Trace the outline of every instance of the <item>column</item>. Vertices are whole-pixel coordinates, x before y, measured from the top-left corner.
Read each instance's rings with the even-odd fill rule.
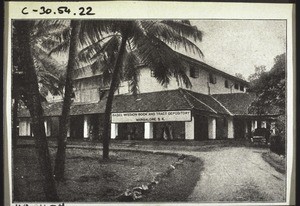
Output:
[[[44,120],[44,124],[46,137],[49,137],[51,135],[50,126],[48,120]]]
[[[255,130],[257,127],[257,121],[253,120],[251,122],[251,131]]]
[[[69,118],[67,125],[67,137],[70,137],[70,120]],[[70,118],[71,118],[71,117],[70,116]]]
[[[261,124],[261,128],[266,128],[267,124],[266,125],[266,121],[262,121]]]
[[[144,124],[144,139],[153,139],[153,123],[147,122],[145,123]]]
[[[118,124],[114,123],[111,123],[111,139],[115,139],[116,137],[117,135],[118,137]]]
[[[208,117],[208,138],[211,139],[216,139],[216,118],[212,117]]]
[[[230,117],[228,119],[228,139],[233,139],[234,137],[234,130],[233,119],[234,118]]]
[[[185,122],[185,139],[188,140],[194,140],[194,118],[192,115],[192,120],[189,122]]]
[[[84,139],[85,139],[89,138],[89,134],[90,122],[90,116],[86,115],[84,115],[84,120],[83,135]]]

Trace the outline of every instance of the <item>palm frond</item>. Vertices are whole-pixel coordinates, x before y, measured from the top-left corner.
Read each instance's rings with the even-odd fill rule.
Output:
[[[139,60],[135,53],[131,51],[131,52],[126,55],[124,62],[124,79],[125,81],[129,81],[130,90],[133,95],[136,95],[139,91],[139,84],[140,69],[138,68],[139,62]]]
[[[190,36],[187,36],[176,28],[167,24],[163,21],[142,21],[141,24],[145,30],[146,35],[153,35],[160,39],[169,45],[174,47],[176,49],[182,47],[187,51],[192,52],[197,54],[201,57],[203,57],[203,53],[202,52],[197,45],[190,40],[189,39]],[[195,31],[196,32],[199,30]]]
[[[186,73],[187,66],[181,59],[180,54],[176,52],[165,43],[156,37],[154,36],[145,36],[134,42],[136,46],[139,55],[143,64],[144,64],[154,71],[154,76],[160,84],[165,85],[169,84],[171,78],[174,77],[179,82],[182,80],[187,87],[192,87],[191,83]]]
[[[67,40],[66,40],[60,43],[53,48],[51,50],[48,55],[51,56],[52,53],[58,54],[62,54],[67,52],[69,48],[70,43],[69,39]]]

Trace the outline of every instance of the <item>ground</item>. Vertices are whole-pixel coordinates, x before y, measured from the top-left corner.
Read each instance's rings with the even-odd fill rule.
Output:
[[[203,159],[205,168],[201,173],[201,179],[197,184],[193,192],[189,197],[189,201],[199,201],[203,202],[208,201],[243,201],[274,202],[283,202],[285,199],[285,175],[278,172],[276,170],[263,160],[262,155],[265,151],[265,149],[257,148],[223,148],[219,150],[207,152],[192,152],[187,154],[192,154]]]
[[[285,177],[286,177],[284,164],[285,160],[273,155],[267,148],[253,147],[247,143],[242,141],[216,141],[194,142],[195,141],[168,142],[144,141],[118,141],[112,142],[111,148],[119,151],[119,156],[123,158],[130,156],[128,150],[156,152],[157,158],[152,161],[143,153],[138,153],[137,159],[131,163],[135,166],[141,166],[139,162],[150,164],[153,170],[152,174],[159,173],[176,160],[178,156],[163,155],[162,153],[191,155],[201,160],[196,164],[192,161],[176,170],[167,177],[151,192],[144,197],[141,201],[157,202],[170,201],[209,202],[231,201],[244,202],[281,202],[285,201]],[[97,160],[90,157],[81,158],[85,155],[81,152],[70,158],[75,162],[78,168],[76,172],[78,176],[68,181],[79,181],[86,182],[86,187],[83,189],[78,188],[77,193],[83,193],[84,196],[89,196],[83,192],[89,187],[94,187],[95,185],[90,186],[89,181],[95,181],[99,176],[91,174],[100,170],[100,168],[92,168],[92,162]],[[69,146],[72,146],[74,150],[82,151],[82,148],[92,148],[98,151],[101,147],[100,143],[82,142],[71,142]],[[80,166],[83,159],[90,162],[90,168],[85,170]],[[137,171],[137,176],[143,176],[145,180],[151,176],[143,170]],[[121,171],[124,167],[124,162],[131,162],[129,161],[115,161]],[[105,197],[98,197],[95,199],[92,194],[89,200],[96,201],[103,201]],[[108,182],[107,186],[117,185],[121,182]],[[108,190],[106,194],[117,194],[116,190]],[[107,173],[107,178],[114,179],[111,173]],[[114,174],[115,170],[106,166]],[[177,191],[177,195],[171,194],[173,191]],[[50,145],[55,146],[55,142],[50,142]],[[127,183],[126,187],[135,185]],[[86,171],[89,175],[84,175],[83,171]],[[282,168],[279,172],[276,166]],[[98,190],[92,190],[96,193]],[[276,164],[274,169],[274,161]]]
[[[57,185],[58,193],[61,200],[65,202],[105,202],[118,201],[117,198],[128,189],[131,190],[136,187],[140,187],[151,183],[156,182],[152,189],[147,191],[147,197],[142,200],[153,201],[185,201],[193,190],[199,177],[202,164],[199,159],[192,157],[173,154],[165,154],[149,152],[122,150],[112,150],[110,153],[110,160],[105,161],[101,159],[101,150],[96,148],[81,148],[69,146],[67,150],[66,170],[65,173],[66,181],[62,182]],[[40,173],[33,145],[21,145],[15,152],[16,157],[13,162],[13,173],[14,183],[13,200],[19,202],[26,202],[45,201],[42,184],[43,184],[41,173]],[[55,148],[51,147],[52,164],[54,162]],[[186,174],[195,174],[191,178],[187,178]],[[178,190],[171,189],[178,186]],[[176,167],[174,170],[171,165]]]

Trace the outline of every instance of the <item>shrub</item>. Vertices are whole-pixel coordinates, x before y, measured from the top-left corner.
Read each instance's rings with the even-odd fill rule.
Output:
[[[272,135],[270,139],[270,150],[275,153],[279,155],[285,155],[285,138],[280,135]]]

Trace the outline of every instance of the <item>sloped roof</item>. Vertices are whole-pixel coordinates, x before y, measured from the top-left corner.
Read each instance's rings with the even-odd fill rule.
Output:
[[[212,97],[212,96],[199,93],[194,92],[187,90],[182,90],[186,93],[189,94],[190,98],[196,99],[198,102],[202,102],[202,104],[204,104],[216,113],[221,114],[229,114],[227,110],[217,101]],[[195,103],[194,105],[196,105]]]
[[[178,52],[184,60],[195,65],[196,65],[209,72],[217,73],[227,78],[244,84],[248,86],[249,86],[249,82],[235,76],[229,74],[221,70],[215,68],[203,62],[196,59],[190,57]]]
[[[139,94],[135,96],[133,95],[116,95],[113,102],[112,112],[125,112],[148,111],[155,111],[178,110],[190,110],[194,109],[200,111],[212,113],[217,114],[228,114],[228,112],[216,101],[209,95],[200,94],[186,90],[182,89],[178,89],[176,90],[172,90]],[[106,99],[102,100],[101,102],[85,104],[81,103],[74,103],[71,105],[70,112],[71,115],[78,115],[87,114],[104,113],[106,103]],[[58,103],[43,104],[44,112],[44,116],[60,116],[61,114],[62,102],[56,102]],[[29,117],[29,111],[22,109],[19,113],[19,117]]]
[[[214,98],[224,106],[231,114],[236,115],[245,115],[249,114],[248,111],[249,105],[250,107],[251,102],[253,102],[255,98],[255,94],[251,93],[231,93],[229,94],[213,94],[212,97]]]
[[[117,95],[113,103],[113,107],[112,111],[115,112],[138,111],[156,111],[173,110],[177,110],[192,109],[192,107],[189,103],[183,96],[180,90],[165,91],[146,93],[142,93],[135,96],[133,95]]]

